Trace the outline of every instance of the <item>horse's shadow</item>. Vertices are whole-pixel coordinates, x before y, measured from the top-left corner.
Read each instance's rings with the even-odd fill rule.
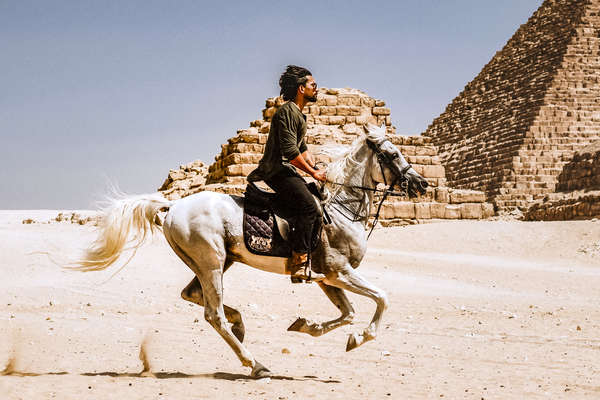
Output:
[[[115,378],[143,378],[166,379],[197,378],[208,378],[233,381],[257,381],[262,379],[300,381],[314,381],[324,383],[341,383],[341,381],[332,379],[322,379],[316,376],[309,376],[297,377],[282,375],[272,375],[265,377],[258,378],[250,375],[222,372],[198,374],[190,374],[179,372],[160,372],[154,373],[146,371],[138,373],[121,373],[107,371],[101,372],[80,373],[81,376],[107,376]],[[72,373],[62,371],[58,372],[33,373],[11,370],[0,371],[0,375],[27,376],[67,375]]]

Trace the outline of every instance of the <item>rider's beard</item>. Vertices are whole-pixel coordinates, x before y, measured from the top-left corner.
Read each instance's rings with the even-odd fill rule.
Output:
[[[317,96],[315,95],[311,97],[305,97],[305,99],[309,102],[316,102],[317,100]]]

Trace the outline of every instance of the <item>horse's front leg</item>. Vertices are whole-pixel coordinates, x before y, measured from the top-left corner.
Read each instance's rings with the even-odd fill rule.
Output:
[[[387,307],[388,301],[386,293],[382,290],[373,285],[362,277],[358,272],[348,265],[338,272],[338,276],[332,279],[328,277],[326,283],[330,285],[353,292],[357,294],[369,297],[376,303],[376,309],[373,317],[368,327],[361,333],[354,333],[350,335],[347,344],[346,351],[350,351],[368,341],[375,339],[383,313]]]
[[[294,331],[306,333],[312,336],[317,337],[329,332],[332,330],[344,325],[351,323],[354,317],[354,309],[342,289],[328,285],[322,282],[318,282],[319,285],[333,304],[340,310],[341,314],[339,318],[321,323],[314,323],[304,318],[298,318],[288,329],[288,331]]]

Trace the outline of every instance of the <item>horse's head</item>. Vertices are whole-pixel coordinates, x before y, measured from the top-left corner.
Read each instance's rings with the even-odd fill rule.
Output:
[[[368,124],[367,131],[366,143],[372,151],[375,158],[374,166],[371,170],[371,176],[374,181],[379,183],[394,184],[402,190],[406,191],[410,197],[415,197],[420,194],[424,194],[428,186],[428,182],[412,168],[398,149],[385,135],[386,131],[385,124],[380,127]]]

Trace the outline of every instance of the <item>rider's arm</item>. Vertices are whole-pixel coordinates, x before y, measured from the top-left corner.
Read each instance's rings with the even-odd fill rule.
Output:
[[[279,143],[281,154],[284,158],[291,161],[301,154],[297,142],[297,138],[296,131],[293,125],[292,116],[285,110],[281,110],[281,113],[277,114],[273,121],[277,126],[279,134]]]
[[[315,164],[316,166],[314,159],[312,155],[308,150],[302,151],[302,149],[300,149],[302,155],[305,160],[312,168],[316,169]]]
[[[313,175],[317,172],[316,171],[307,161],[304,157],[303,154],[298,154],[298,156],[291,160],[289,162],[297,168],[305,172],[311,176],[315,176]]]
[[[297,168],[307,173],[315,179],[321,181],[325,181],[326,179],[325,170],[317,170],[309,164],[303,155],[308,152],[304,152],[289,162]],[[310,156],[310,153],[307,154]],[[311,162],[311,164],[315,164]]]

